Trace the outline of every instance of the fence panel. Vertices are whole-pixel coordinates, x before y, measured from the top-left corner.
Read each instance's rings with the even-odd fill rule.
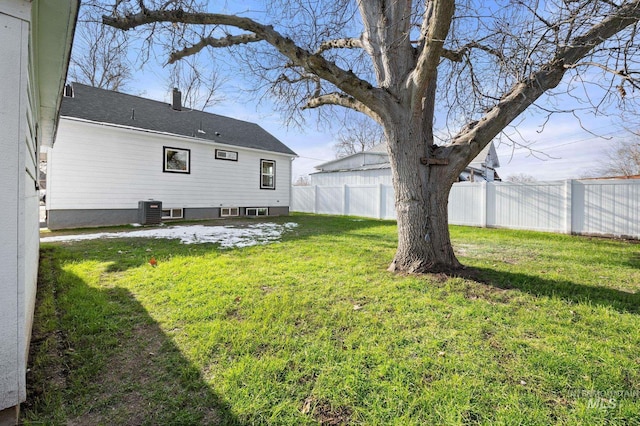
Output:
[[[346,194],[345,201],[346,203],[345,214],[350,215],[369,217],[379,217],[380,193],[379,185],[359,185],[357,186],[345,186]]]
[[[640,238],[640,180],[573,180],[571,181],[539,182],[522,184],[498,182],[482,183],[457,183],[453,185],[449,200],[449,224],[497,227],[567,233],[618,236]],[[376,185],[360,185],[293,187],[292,194],[291,210],[332,214],[345,214],[376,218],[395,219],[394,194],[392,185],[380,184]]]
[[[333,186],[329,187],[321,186],[316,186],[316,212],[323,214],[334,214],[339,215],[344,214],[344,186]]]
[[[485,184],[477,182],[462,182],[453,185],[449,198],[448,211],[450,224],[472,226],[485,226],[485,207]]]
[[[488,216],[487,226],[555,232],[565,232],[565,187],[564,182],[542,182],[540,183],[498,183],[490,184],[495,192],[492,197],[488,197],[491,201],[487,207],[493,211]]]
[[[572,229],[574,233],[585,234],[595,234],[621,236],[640,238],[640,182],[631,180],[619,181],[603,180],[599,181],[573,181],[573,204]]]
[[[311,186],[292,186],[292,191],[291,210],[293,211],[311,213],[315,212],[316,196],[316,188]]]
[[[380,186],[381,196],[381,211],[380,218],[385,219],[396,220],[395,197],[395,193],[392,184],[385,184]]]

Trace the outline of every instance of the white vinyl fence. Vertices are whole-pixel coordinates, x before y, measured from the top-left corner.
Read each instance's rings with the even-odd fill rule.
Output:
[[[640,180],[568,180],[563,181],[525,183],[488,182],[475,183],[463,182],[454,184],[449,199],[449,224],[460,225],[535,230],[560,233],[640,238]],[[392,185],[379,184],[371,185],[313,186],[296,186],[292,188],[292,211],[369,217],[383,219],[395,219],[394,194]]]

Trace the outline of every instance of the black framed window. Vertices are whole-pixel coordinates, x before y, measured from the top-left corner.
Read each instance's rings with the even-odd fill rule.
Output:
[[[238,153],[239,152],[216,149],[215,152],[215,158],[217,159],[231,161],[238,161]]]
[[[190,174],[190,149],[185,149],[169,147],[163,147],[163,171],[173,173],[181,173]]]
[[[275,176],[276,166],[275,161],[262,159],[261,162],[261,168],[260,189],[275,189]]]

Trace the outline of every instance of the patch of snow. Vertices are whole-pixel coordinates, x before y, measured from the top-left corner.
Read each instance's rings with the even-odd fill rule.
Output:
[[[262,223],[249,225],[245,227],[217,226],[192,225],[188,226],[176,226],[159,229],[154,229],[120,232],[54,236],[41,238],[40,242],[59,242],[78,241],[105,238],[153,238],[180,239],[181,243],[185,244],[216,243],[220,244],[220,248],[246,247],[256,245],[278,242],[283,233],[297,227],[298,223],[290,222],[281,225],[273,223]]]

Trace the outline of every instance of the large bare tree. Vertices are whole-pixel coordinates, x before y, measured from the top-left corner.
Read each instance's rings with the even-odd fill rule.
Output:
[[[337,141],[333,146],[336,153],[336,157],[340,158],[361,152],[381,143],[384,142],[384,134],[379,125],[372,121],[368,117],[360,115],[344,124],[337,137]]]
[[[167,61],[174,62],[209,48],[231,47],[245,69],[254,72],[288,108],[344,107],[365,114],[382,125],[388,145],[394,188],[398,227],[398,248],[389,270],[416,273],[460,268],[449,238],[447,204],[451,186],[468,163],[513,120],[548,93],[563,88],[569,95],[599,109],[615,95],[621,104],[632,101],[638,87],[637,50],[640,45],[636,28],[640,15],[640,0],[465,0],[388,0],[326,1],[284,0],[268,2],[266,13],[216,14],[205,6],[190,8],[178,1],[118,1],[111,15],[102,17],[105,24],[124,30],[149,30],[147,37],[160,37],[163,29],[173,35],[178,27],[184,37],[176,44]],[[434,138],[434,119],[438,108],[445,111],[449,134],[443,142]],[[594,91],[585,84],[590,81],[598,84]],[[185,27],[195,28],[191,34],[183,31]]]
[[[627,177],[640,175],[640,140],[636,139],[615,142],[602,156],[602,166],[596,172],[598,176],[609,177]]]
[[[127,41],[121,32],[104,26],[95,18],[96,6],[91,4],[84,4],[81,8],[80,16],[77,23],[69,70],[69,78],[73,81],[108,90],[123,91],[132,78],[132,66],[127,59]]]

